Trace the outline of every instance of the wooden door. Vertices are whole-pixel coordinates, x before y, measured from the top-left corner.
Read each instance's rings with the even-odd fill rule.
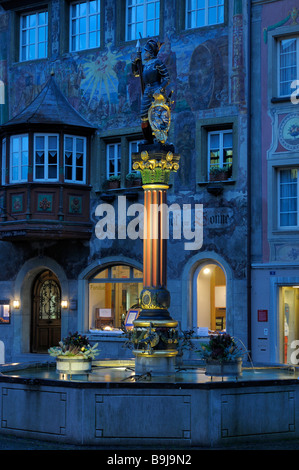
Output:
[[[46,353],[51,346],[57,346],[61,338],[61,290],[58,278],[57,278],[53,272],[48,270],[41,273],[36,279],[33,287],[32,318],[31,349],[32,352],[41,353]]]

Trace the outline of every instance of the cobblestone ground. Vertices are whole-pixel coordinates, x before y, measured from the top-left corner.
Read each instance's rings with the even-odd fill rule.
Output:
[[[82,446],[66,444],[61,444],[37,440],[20,438],[12,436],[0,436],[0,451],[11,450],[48,450],[46,451],[57,450],[61,451],[68,450],[94,450],[98,451],[102,450],[114,453],[118,451],[132,451],[132,453],[145,450],[150,454],[152,452],[158,452],[163,453],[163,451],[178,453],[185,453],[190,451],[195,455],[202,450],[220,451],[243,450],[299,450],[299,440],[278,440],[266,442],[246,443],[239,444],[232,446],[205,448],[170,448],[168,447],[151,449],[153,448],[135,447],[117,447],[105,448],[97,446]]]

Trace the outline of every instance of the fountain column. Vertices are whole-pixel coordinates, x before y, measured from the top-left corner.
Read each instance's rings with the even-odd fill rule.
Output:
[[[149,372],[158,375],[173,375],[175,370],[175,358],[177,354],[178,333],[177,328],[178,322],[172,319],[168,310],[170,306],[170,295],[167,289],[167,241],[169,232],[168,221],[167,193],[170,174],[177,171],[179,167],[178,163],[180,156],[174,153],[174,147],[170,144],[158,142],[153,144],[144,144],[140,146],[141,153],[132,154],[133,168],[141,172],[144,192],[144,215],[143,248],[143,289],[140,296],[141,311],[138,319],[134,321],[133,341],[135,346],[133,352],[135,356],[135,370],[137,374]]]

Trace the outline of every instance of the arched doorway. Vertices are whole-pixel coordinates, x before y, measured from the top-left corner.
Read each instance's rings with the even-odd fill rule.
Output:
[[[31,352],[38,353],[46,353],[50,346],[57,345],[61,338],[61,289],[59,281],[55,274],[49,270],[45,270],[37,276],[33,284],[32,297],[32,310],[31,333]]]
[[[194,280],[194,286],[196,294],[195,299],[195,322],[197,327],[202,328],[207,328],[213,331],[222,331],[226,330],[226,276],[224,270],[217,264],[211,261],[201,266],[196,270]]]

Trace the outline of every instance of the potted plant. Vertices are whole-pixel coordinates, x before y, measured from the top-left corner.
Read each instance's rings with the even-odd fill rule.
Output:
[[[131,172],[126,175],[126,183],[128,187],[137,186],[141,186],[142,182],[142,180],[140,172]]]
[[[108,188],[111,189],[116,189],[120,187],[120,183],[121,179],[120,175],[112,175],[108,180]]]
[[[76,332],[75,333],[71,333],[65,338],[59,342],[59,346],[55,347],[51,347],[48,351],[51,356],[56,358],[56,370],[61,373],[67,373],[71,374],[89,372],[91,369],[92,361],[99,351],[96,349],[98,344],[91,346],[87,337]]]
[[[211,168],[209,174],[209,180],[212,181],[224,181],[230,178],[231,176],[231,167],[213,167],[215,168]]]
[[[242,371],[242,359],[244,352],[236,343],[233,337],[228,334],[217,334],[210,337],[209,343],[202,343],[198,351],[201,358],[205,360],[206,364],[206,375],[240,375]]]

